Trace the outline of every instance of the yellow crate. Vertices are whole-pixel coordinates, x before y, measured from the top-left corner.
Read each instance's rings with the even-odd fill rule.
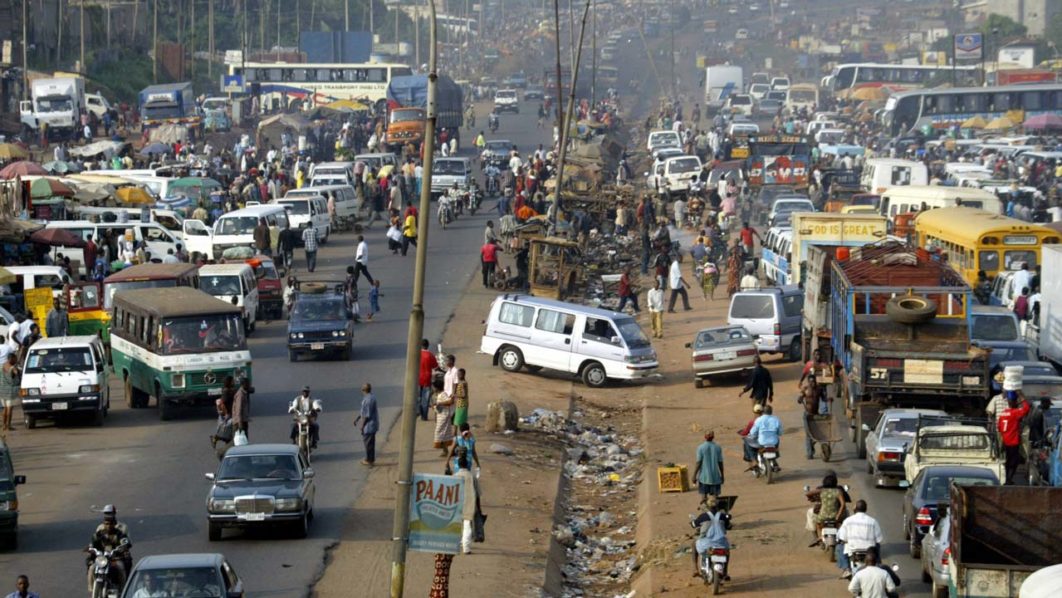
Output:
[[[690,490],[687,465],[678,465],[669,467],[658,467],[658,480],[659,492],[686,492]]]

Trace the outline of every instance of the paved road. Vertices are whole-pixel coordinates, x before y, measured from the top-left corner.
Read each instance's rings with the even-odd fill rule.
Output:
[[[155,410],[128,410],[121,401],[121,388],[112,385],[112,410],[104,428],[66,426],[14,431],[8,435],[18,473],[28,476],[28,484],[20,488],[21,523],[19,551],[0,554],[0,594],[5,593],[17,574],[29,574],[34,590],[45,596],[74,596],[84,591],[84,560],[80,552],[101,517],[91,510],[114,502],[133,539],[135,557],[176,552],[224,552],[244,579],[247,590],[256,596],[302,596],[322,568],[325,549],[336,541],[345,517],[393,517],[391,512],[351,513],[349,509],[364,485],[365,472],[358,462],[363,456],[361,443],[350,423],[360,401],[360,384],[372,381],[379,398],[385,429],[394,421],[400,404],[414,256],[392,256],[386,249],[384,230],[378,225],[366,234],[370,247],[370,271],[382,281],[381,313],[374,321],[356,326],[354,355],[350,361],[287,361],[284,321],[260,324],[251,338],[255,389],[250,430],[252,442],[287,441],[289,428],[286,406],[303,384],[310,384],[316,397],[324,401],[321,448],[314,458],[318,487],[315,518],[308,540],[295,540],[276,534],[228,534],[222,543],[207,542],[205,499],[209,486],[203,475],[217,466],[207,439],[215,424],[209,412],[165,423],[159,421]],[[425,334],[438,340],[474,269],[478,275],[478,254],[484,223],[493,210],[485,210],[474,217],[464,216],[443,232],[433,218],[429,249]],[[527,103],[519,116],[504,115],[499,133],[527,150],[546,140],[547,130],[535,128],[536,105]],[[317,277],[342,279],[346,265],[352,263],[354,235],[335,235],[319,254]],[[481,107],[478,121],[486,122],[485,108]]]

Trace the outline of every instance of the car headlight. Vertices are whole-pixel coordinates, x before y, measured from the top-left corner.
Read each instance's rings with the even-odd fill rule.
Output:
[[[339,336],[339,332],[337,331],[332,331],[332,335],[333,337],[337,337]]]
[[[79,388],[79,393],[84,394],[99,392],[99,385],[80,385]]]
[[[19,390],[20,396],[39,396],[41,393],[39,388],[23,388]]]
[[[347,334],[346,330],[339,330],[338,332],[338,336],[341,337],[347,336],[345,335]]]
[[[302,498],[282,498],[275,501],[275,509],[278,511],[297,511],[302,509]]]
[[[6,501],[0,502],[0,511],[7,511],[12,512],[18,510],[18,501],[14,499]]]
[[[297,333],[290,333],[290,337],[291,339],[295,339],[298,337]]]
[[[185,374],[181,373],[174,373],[171,377],[171,383],[172,387],[177,388],[184,388],[186,383]]]
[[[208,503],[208,510],[212,512],[228,513],[235,512],[235,504],[234,500],[228,499],[219,499],[211,498]]]
[[[297,334],[297,338],[302,339],[304,338],[304,333],[301,333],[301,332]]]

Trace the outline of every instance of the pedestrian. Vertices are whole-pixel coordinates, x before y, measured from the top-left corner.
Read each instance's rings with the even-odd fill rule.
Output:
[[[403,222],[402,231],[402,238],[401,255],[406,256],[409,245],[417,246],[417,215],[407,209],[405,218]]]
[[[49,311],[46,317],[45,326],[46,335],[51,339],[68,335],[69,321],[67,310],[63,308],[60,299],[57,298],[53,300],[53,309]]]
[[[490,288],[494,281],[497,263],[497,256],[498,246],[496,241],[487,241],[481,248],[481,261],[482,281],[484,288]]]
[[[9,431],[13,429],[11,423],[15,406],[19,403],[20,375],[16,352],[9,352],[0,369],[0,405],[2,405],[2,424],[0,430]]]
[[[259,221],[253,232],[253,240],[257,253],[268,256],[272,256],[271,232],[263,216]]]
[[[435,371],[439,366],[436,356],[429,349],[430,344],[428,339],[422,339],[421,343],[419,381],[419,391],[418,412],[422,421],[428,421],[428,412],[432,390],[432,383]]]
[[[453,394],[454,405],[453,424],[455,429],[459,428],[462,423],[466,423],[468,419],[469,399],[469,393],[468,384],[465,377],[466,375],[465,370],[462,368],[457,370],[457,381],[454,386],[454,396]]]
[[[751,257],[754,253],[754,239],[759,239],[762,245],[763,240],[758,233],[752,228],[750,226],[748,222],[743,222],[742,227],[739,233],[741,243],[743,246],[747,255]]]
[[[670,292],[668,313],[674,313],[674,309],[677,297],[681,296],[684,310],[688,311],[692,309],[689,304],[688,294],[686,290],[689,286],[682,276],[680,264],[681,260],[681,256],[676,254],[673,258],[669,270],[668,281]]]
[[[223,380],[221,392],[221,399],[224,404],[226,413],[232,415],[234,405],[236,389],[234,377],[230,375]]]
[[[654,338],[663,338],[663,314],[664,306],[663,291],[659,280],[654,280],[654,288],[647,292],[647,304],[651,320],[652,333]]]
[[[696,453],[697,464],[695,467],[694,476],[697,480],[698,490],[702,504],[706,504],[709,496],[719,497],[721,491],[721,487],[724,482],[724,468],[722,448],[714,442],[714,431],[709,430],[704,436],[704,442],[698,446]]]
[[[436,379],[433,383],[434,394],[433,398],[436,420],[434,434],[434,448],[442,450],[440,456],[444,457],[448,456],[448,448],[453,439],[453,427],[452,422],[454,401],[452,396],[444,391],[444,382]]]
[[[5,597],[8,598],[41,598],[37,593],[29,591],[30,583],[27,575],[22,574],[17,577],[16,582],[16,590]]]
[[[289,271],[294,270],[294,265],[293,258],[295,246],[297,242],[297,233],[294,232],[286,222],[284,227],[279,234],[277,246],[278,250],[281,255],[281,263]]]
[[[233,396],[233,406],[231,411],[234,429],[241,431],[249,438],[250,398],[250,380],[247,378],[242,378],[238,387]]]
[[[368,259],[368,251],[367,244],[363,235],[359,235],[356,250],[353,278],[353,283],[355,288],[362,272],[372,286],[374,280],[367,267]]]
[[[380,291],[380,279],[375,279],[372,284],[369,293],[370,310],[367,318],[370,322],[376,313],[380,311],[379,303]]]
[[[479,508],[479,492],[478,481],[470,469],[468,455],[459,455],[457,459],[458,465],[455,475],[463,480],[464,485],[462,511],[463,527],[461,541],[461,549],[463,554],[471,554],[471,546],[473,539],[473,523]]]
[[[620,302],[616,311],[621,313],[628,302],[633,306],[634,314],[636,315],[640,314],[640,309],[638,305],[637,294],[631,283],[630,270],[630,266],[625,266],[619,281],[619,286],[618,293],[620,298]]]
[[[318,237],[318,231],[311,220],[303,231],[302,236],[306,258],[307,268],[310,273],[315,272],[316,262],[316,256],[318,249],[319,238]]]
[[[768,401],[773,403],[773,382],[769,370],[762,365],[761,357],[758,354],[754,356],[754,367],[749,377],[749,381],[744,388],[739,394],[739,398],[751,390],[750,398],[757,403],[763,404]]]
[[[360,421],[360,429],[365,449],[365,457],[360,463],[370,467],[375,463],[375,438],[379,428],[379,419],[377,402],[372,390],[371,384],[365,383],[362,388],[363,395],[359,415],[355,417],[354,425],[358,426]]]
[[[215,405],[218,415],[215,433],[210,437],[211,445],[214,450],[219,461],[223,458],[229,447],[231,447],[234,435],[234,425],[230,414],[227,410],[223,399],[220,398],[215,401]]]
[[[1008,406],[998,417],[997,428],[1001,437],[1005,455],[1005,485],[1013,485],[1015,472],[1022,462],[1022,419],[1028,414],[1030,407],[1021,391],[1005,390]]]
[[[739,291],[740,285],[739,283],[741,274],[740,267],[741,269],[740,245],[736,242],[727,260],[727,265],[728,283],[727,287],[728,297],[731,297]]]
[[[448,468],[451,473],[458,471],[458,457],[465,454],[477,468],[480,468],[480,462],[478,458],[478,453],[476,449],[476,440],[471,431],[467,421],[457,426],[458,432],[450,448]]]
[[[758,277],[756,276],[753,268],[749,267],[744,275],[740,280],[740,292],[758,290],[760,287],[760,283]]]
[[[812,373],[802,379],[799,386],[800,396],[797,402],[804,406],[804,426],[806,438],[806,457],[809,461],[814,458],[815,448],[815,443],[812,437],[811,432],[812,421],[819,413],[820,405],[820,392],[816,380],[815,375]]]
[[[1015,300],[1013,306],[1013,311],[1021,323],[1029,319],[1029,299],[1030,291],[1029,287],[1022,287],[1020,295]]]

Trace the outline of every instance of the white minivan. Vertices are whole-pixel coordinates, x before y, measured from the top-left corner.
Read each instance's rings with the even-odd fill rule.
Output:
[[[184,239],[189,253],[199,253],[210,259],[221,259],[225,250],[234,247],[247,247],[254,248],[254,230],[260,219],[264,218],[270,230],[271,238],[271,247],[276,248],[280,230],[290,225],[285,207],[273,204],[247,207],[224,214],[214,223],[213,229],[208,228],[202,221],[193,219],[184,219]]]
[[[109,408],[110,397],[108,379],[108,369],[103,344],[97,335],[83,336],[69,336],[40,339],[29,348],[23,367],[19,391],[23,410],[28,428],[35,428],[39,419],[56,419],[68,417],[86,417],[96,425],[102,425]]]
[[[318,231],[318,235],[321,244],[326,243],[330,234],[331,225],[327,207],[327,200],[321,194],[292,196],[288,195],[271,203],[284,207],[287,211],[287,215],[290,226],[298,231],[300,240],[303,229],[307,228],[311,222]]]
[[[656,372],[658,365],[656,353],[634,318],[625,314],[560,301],[517,294],[497,297],[492,304],[481,341],[480,352],[491,356],[494,364],[512,373],[526,366],[531,373],[545,368],[579,375],[585,384],[592,387],[604,387],[610,379],[621,380],[643,379]]]
[[[129,232],[133,233],[135,242],[143,245],[152,258],[162,258],[172,250],[176,253],[176,246],[179,240],[176,236],[157,222],[146,222],[132,221],[123,223],[119,222],[94,222],[84,220],[80,221],[51,221],[46,224],[46,228],[61,228],[86,241],[90,238],[98,240],[104,237],[104,233],[108,231],[113,239],[118,239]],[[59,246],[53,248],[52,257],[59,253],[79,260],[78,272],[87,274],[84,263],[79,262],[83,254],[82,248]]]
[[[340,184],[305,187],[288,191],[284,198],[320,195],[327,200],[334,197],[337,217],[341,219],[351,219],[357,216],[360,208],[355,190],[350,184]]]
[[[255,329],[259,298],[257,283],[253,268],[245,263],[228,263],[224,264],[210,264],[202,266],[199,271],[200,290],[239,307],[243,310],[244,329],[249,333]]]

